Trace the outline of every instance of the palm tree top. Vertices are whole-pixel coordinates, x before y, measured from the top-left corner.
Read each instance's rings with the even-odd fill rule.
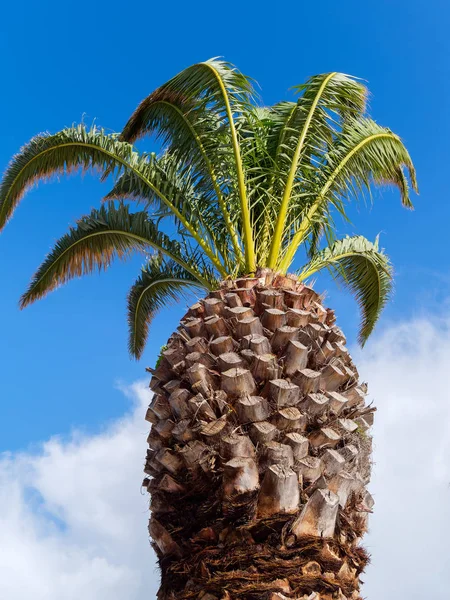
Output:
[[[369,337],[392,288],[392,269],[385,253],[360,235],[336,240],[334,218],[339,214],[346,218],[347,203],[370,191],[372,185],[393,185],[399,188],[402,204],[411,209],[410,187],[417,192],[414,167],[405,146],[396,134],[372,120],[367,114],[367,89],[359,79],[337,72],[315,75],[296,88],[297,99],[268,106],[260,105],[251,79],[223,60],[213,59],[190,66],[143,99],[119,135],[80,125],[33,138],[10,162],[0,187],[0,228],[4,227],[28,189],[42,180],[79,170],[99,170],[103,178],[114,177],[114,183],[100,208],[83,217],[58,241],[36,273],[20,302],[23,307],[74,277],[108,267],[114,258],[123,258],[135,251],[146,253],[147,261],[127,298],[131,354],[138,357],[143,351],[151,318],[169,299],[177,299],[189,286],[213,289],[220,279],[253,275],[260,266],[286,274],[300,248],[308,261],[296,274],[304,281],[326,267],[354,293],[362,311],[361,343]],[[157,154],[140,152],[131,144],[147,135],[155,135],[161,149]],[[141,207],[135,213],[130,210],[133,204]]]

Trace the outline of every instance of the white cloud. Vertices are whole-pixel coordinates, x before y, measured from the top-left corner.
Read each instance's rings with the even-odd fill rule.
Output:
[[[146,532],[148,502],[146,496],[139,494],[147,428],[143,417],[148,398],[147,384],[137,383],[126,391],[135,403],[132,412],[97,435],[74,434],[69,440],[54,438],[33,451],[0,456],[0,598],[15,600],[31,597],[36,600],[142,600],[154,597],[158,584],[158,576]],[[429,596],[436,600],[448,598],[446,575],[450,569],[450,556],[447,546],[450,530],[450,333],[449,324],[424,319],[390,327],[376,337],[362,354],[354,353],[363,377],[369,381],[369,391],[378,407],[375,429],[375,472],[371,487],[376,503],[366,544],[372,553],[372,564],[365,577],[364,596],[374,600],[418,600]]]
[[[372,554],[372,563],[365,577],[364,595],[371,599],[382,598],[386,600],[416,600],[431,597],[435,600],[448,600],[447,574],[450,570],[450,553],[448,547],[450,530],[450,322],[421,319],[391,327],[373,341],[360,357],[355,356],[362,375],[369,383],[369,392],[378,408],[374,428],[375,456],[374,474],[371,487],[376,503],[370,523],[370,534],[366,540],[366,545]]]
[[[147,536],[148,502],[146,496],[140,494],[147,427],[143,417],[149,400],[147,387],[138,383],[127,390],[135,404],[133,412],[108,427],[100,435],[88,436],[76,433],[68,440],[54,438],[47,442],[34,454],[26,453],[2,456],[0,462],[0,598],[19,600],[30,597],[36,600],[126,600],[135,600],[154,597],[158,585],[158,576]]]

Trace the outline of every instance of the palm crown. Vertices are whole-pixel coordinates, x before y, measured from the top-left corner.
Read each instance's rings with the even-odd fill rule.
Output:
[[[255,274],[257,267],[267,267],[286,274],[300,246],[310,261],[296,273],[303,281],[326,267],[354,293],[362,311],[361,343],[369,336],[392,288],[392,271],[388,258],[378,246],[361,236],[334,238],[333,214],[345,215],[346,201],[360,196],[374,184],[393,184],[399,188],[403,205],[412,208],[409,186],[416,190],[415,170],[409,155],[399,137],[366,116],[367,89],[359,80],[337,72],[313,76],[305,84],[297,87],[298,101],[260,107],[250,80],[228,63],[214,59],[187,68],[147,97],[138,107],[119,136],[79,125],[56,133],[35,136],[11,161],[0,188],[0,228],[4,226],[28,188],[37,182],[57,174],[90,169],[99,170],[103,178],[113,175],[115,183],[100,208],[81,218],[56,244],[35,274],[21,301],[22,308],[73,277],[108,267],[114,258],[125,258],[133,251],[145,252],[148,258],[128,296],[129,350],[137,358],[143,351],[152,315],[170,299],[178,299],[188,287],[215,289],[219,279]],[[159,154],[140,153],[130,144],[148,134],[156,134],[163,148]],[[138,203],[143,209],[130,212],[130,201]],[[329,244],[324,250],[321,246],[322,237]]]

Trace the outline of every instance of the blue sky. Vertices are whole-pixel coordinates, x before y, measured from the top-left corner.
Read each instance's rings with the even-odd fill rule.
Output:
[[[227,3],[150,2],[25,0],[21,3],[3,2],[0,9],[0,51],[2,71],[0,169],[4,170],[11,156],[34,135],[45,130],[53,132],[77,122],[95,123],[111,131],[119,131],[140,100],[178,71],[194,62],[221,55],[259,81],[266,104],[289,97],[289,88],[313,74],[339,70],[368,80],[373,118],[402,136],[415,162],[420,186],[415,213],[402,210],[397,193],[385,191],[370,209],[351,207],[352,224],[341,232],[362,233],[373,240],[378,233],[396,268],[396,293],[370,342],[362,353],[354,348],[359,315],[354,301],[324,277],[315,286],[327,292],[328,304],[334,307],[376,406],[374,474],[370,489],[377,503],[366,542],[373,561],[365,577],[364,597],[394,600],[448,599],[450,512],[450,387],[445,379],[450,351],[450,272],[447,249],[450,209],[448,185],[450,80],[450,5],[443,0],[341,0]],[[51,245],[80,216],[98,204],[107,187],[88,175],[41,186],[29,193],[0,238],[0,400],[0,598],[19,600],[31,596],[36,600],[143,600],[153,596],[159,584],[155,563],[147,538],[148,498],[139,491],[148,425],[142,417],[149,399],[145,366],[151,365],[185,309],[174,306],[157,317],[145,355],[139,363],[129,360],[126,345],[125,298],[142,259],[114,266],[108,273],[75,281],[21,313],[17,307],[18,298]],[[412,570],[419,546],[436,550],[425,568]]]
[[[219,3],[167,3],[82,1],[3,3],[0,18],[0,45],[2,72],[0,165],[3,170],[12,154],[32,136],[44,130],[55,131],[81,120],[118,132],[140,100],[175,73],[194,62],[221,55],[260,82],[263,98],[268,104],[289,96],[289,88],[315,73],[338,70],[367,79],[372,94],[370,111],[376,120],[402,136],[417,166],[420,190],[414,214],[401,209],[397,193],[386,191],[369,210],[351,210],[353,224],[347,228],[348,233],[359,232],[372,239],[381,231],[381,242],[391,256],[397,271],[395,299],[385,312],[381,326],[421,313],[425,307],[438,307],[449,291],[450,273],[445,250],[450,212],[446,168],[448,158],[450,85],[448,24],[450,9],[445,1],[375,1],[248,3],[242,6]],[[66,434],[74,427],[94,432],[124,412],[127,401],[114,385],[118,381],[129,383],[141,377],[180,318],[184,307],[172,307],[157,318],[142,362],[131,362],[126,349],[125,297],[140,264],[139,258],[111,269],[107,274],[75,281],[21,313],[16,303],[29,278],[50,247],[75,219],[97,205],[106,188],[89,175],[41,186],[29,194],[0,238],[0,312],[3,318],[0,339],[2,418],[0,422],[0,451],[25,448],[55,433]],[[318,281],[317,288],[329,290],[328,302],[337,308],[339,321],[353,342],[358,324],[355,303],[326,280]]]

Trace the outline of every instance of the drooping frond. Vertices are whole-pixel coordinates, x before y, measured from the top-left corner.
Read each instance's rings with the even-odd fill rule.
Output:
[[[181,102],[189,110],[193,108],[197,109],[199,104],[211,107],[213,112],[219,115],[226,115],[226,104],[228,103],[233,112],[241,112],[251,105],[252,98],[255,94],[251,80],[232,65],[221,59],[215,58],[195,64],[183,70],[142,101],[127,123],[122,133],[123,138],[132,141],[152,131],[152,105],[157,97],[169,99],[179,107]]]
[[[74,171],[94,169],[103,173],[108,170],[119,173],[126,165],[133,165],[139,161],[139,155],[133,151],[131,144],[117,142],[117,137],[107,135],[102,131],[95,128],[87,130],[84,126],[80,125],[72,128],[65,129],[55,134],[40,134],[31,139],[11,161],[4,175],[0,189],[0,229],[4,226],[29,188],[42,181],[46,181],[57,175],[70,173]]]
[[[320,195],[325,196],[330,192],[341,197],[354,195],[369,187],[372,182],[376,184],[391,184],[397,187],[401,193],[401,199],[403,206],[409,208],[413,207],[409,194],[409,188],[403,184],[405,180],[403,169],[407,170],[414,191],[418,192],[415,170],[409,154],[400,138],[389,129],[378,125],[375,121],[366,118],[352,121],[343,130],[337,142],[327,155],[327,164],[321,173],[323,180],[323,186]]]
[[[179,301],[193,288],[204,288],[192,274],[180,265],[171,260],[165,260],[159,255],[154,255],[142,269],[141,274],[133,285],[128,296],[129,353],[134,357],[139,358],[143,351],[148,335],[150,323],[159,309],[166,307],[173,301]],[[210,273],[205,270],[202,274],[203,279],[213,287],[215,282]]]
[[[388,257],[378,248],[378,238],[373,244],[362,236],[347,237],[343,239],[336,241],[330,246],[316,254],[309,263],[299,273],[300,279],[305,280],[321,270],[326,268],[353,293],[360,307],[362,322],[359,335],[359,341],[363,345],[371,333],[392,291],[392,269]]]
[[[396,186],[400,190],[403,207],[413,208],[406,179],[404,169],[408,172],[414,191],[418,191],[414,167],[408,153],[400,138],[388,129],[380,126],[370,119],[357,119],[346,125],[334,145],[326,155],[326,162],[322,168],[318,169],[313,188],[308,195],[306,204],[298,216],[298,225],[285,254],[279,265],[281,271],[286,271],[291,263],[299,246],[308,234],[313,221],[327,219],[330,204],[345,214],[345,200],[357,196],[370,188],[371,184],[385,185],[390,184]]]
[[[160,181],[153,182],[150,176],[156,173],[149,166],[149,161],[134,150],[130,144],[118,141],[117,136],[107,135],[101,130],[94,128],[87,130],[83,125],[79,126],[63,130],[53,135],[45,134],[34,137],[12,160],[6,172],[0,188],[0,229],[4,226],[25,193],[31,186],[41,180],[46,180],[58,174],[65,174],[78,170],[87,170],[91,169],[110,174],[133,173],[142,186],[150,188],[153,192],[180,223],[186,233],[193,237],[219,271],[226,274],[214,250],[198,231],[198,219],[189,220],[190,206],[179,198],[177,203],[165,194],[167,190],[156,187]]]
[[[115,258],[125,259],[133,252],[160,252],[181,266],[204,287],[208,288],[211,280],[205,280],[198,265],[199,257],[194,253],[187,252],[180,243],[170,240],[167,235],[159,231],[146,212],[130,213],[129,206],[121,205],[116,208],[113,203],[109,203],[85,216],[61,238],[57,241],[54,247],[36,272],[20,303],[22,308],[47,294],[56,288],[74,278],[108,268]]]
[[[217,129],[226,131],[229,145],[218,137],[217,132],[214,137],[223,143],[219,147],[226,157],[232,150],[233,168],[230,172],[239,200],[239,214],[245,253],[246,267],[250,272],[256,269],[253,234],[247,195],[247,190],[239,140],[233,116],[246,111],[251,105],[253,90],[250,80],[231,65],[218,59],[212,59],[205,62],[199,63],[185,69],[157,90],[157,95],[171,98],[173,103],[179,107],[181,102],[190,108],[194,103],[201,119],[208,121],[212,116],[216,119]],[[156,118],[152,110],[154,98],[150,97],[137,108],[125,127],[122,135],[124,139],[135,139],[156,125],[160,127],[165,125],[160,116]],[[199,126],[195,115],[194,120],[194,129]],[[181,134],[186,140],[186,126]],[[185,152],[189,144],[185,144],[181,152]],[[206,144],[206,139],[203,135],[201,142]],[[183,130],[178,126],[177,135]],[[170,140],[172,136],[162,132]],[[166,110],[164,119],[168,116]],[[210,117],[205,117],[206,112]],[[226,164],[228,160],[222,160]],[[196,143],[198,149],[198,139]]]

